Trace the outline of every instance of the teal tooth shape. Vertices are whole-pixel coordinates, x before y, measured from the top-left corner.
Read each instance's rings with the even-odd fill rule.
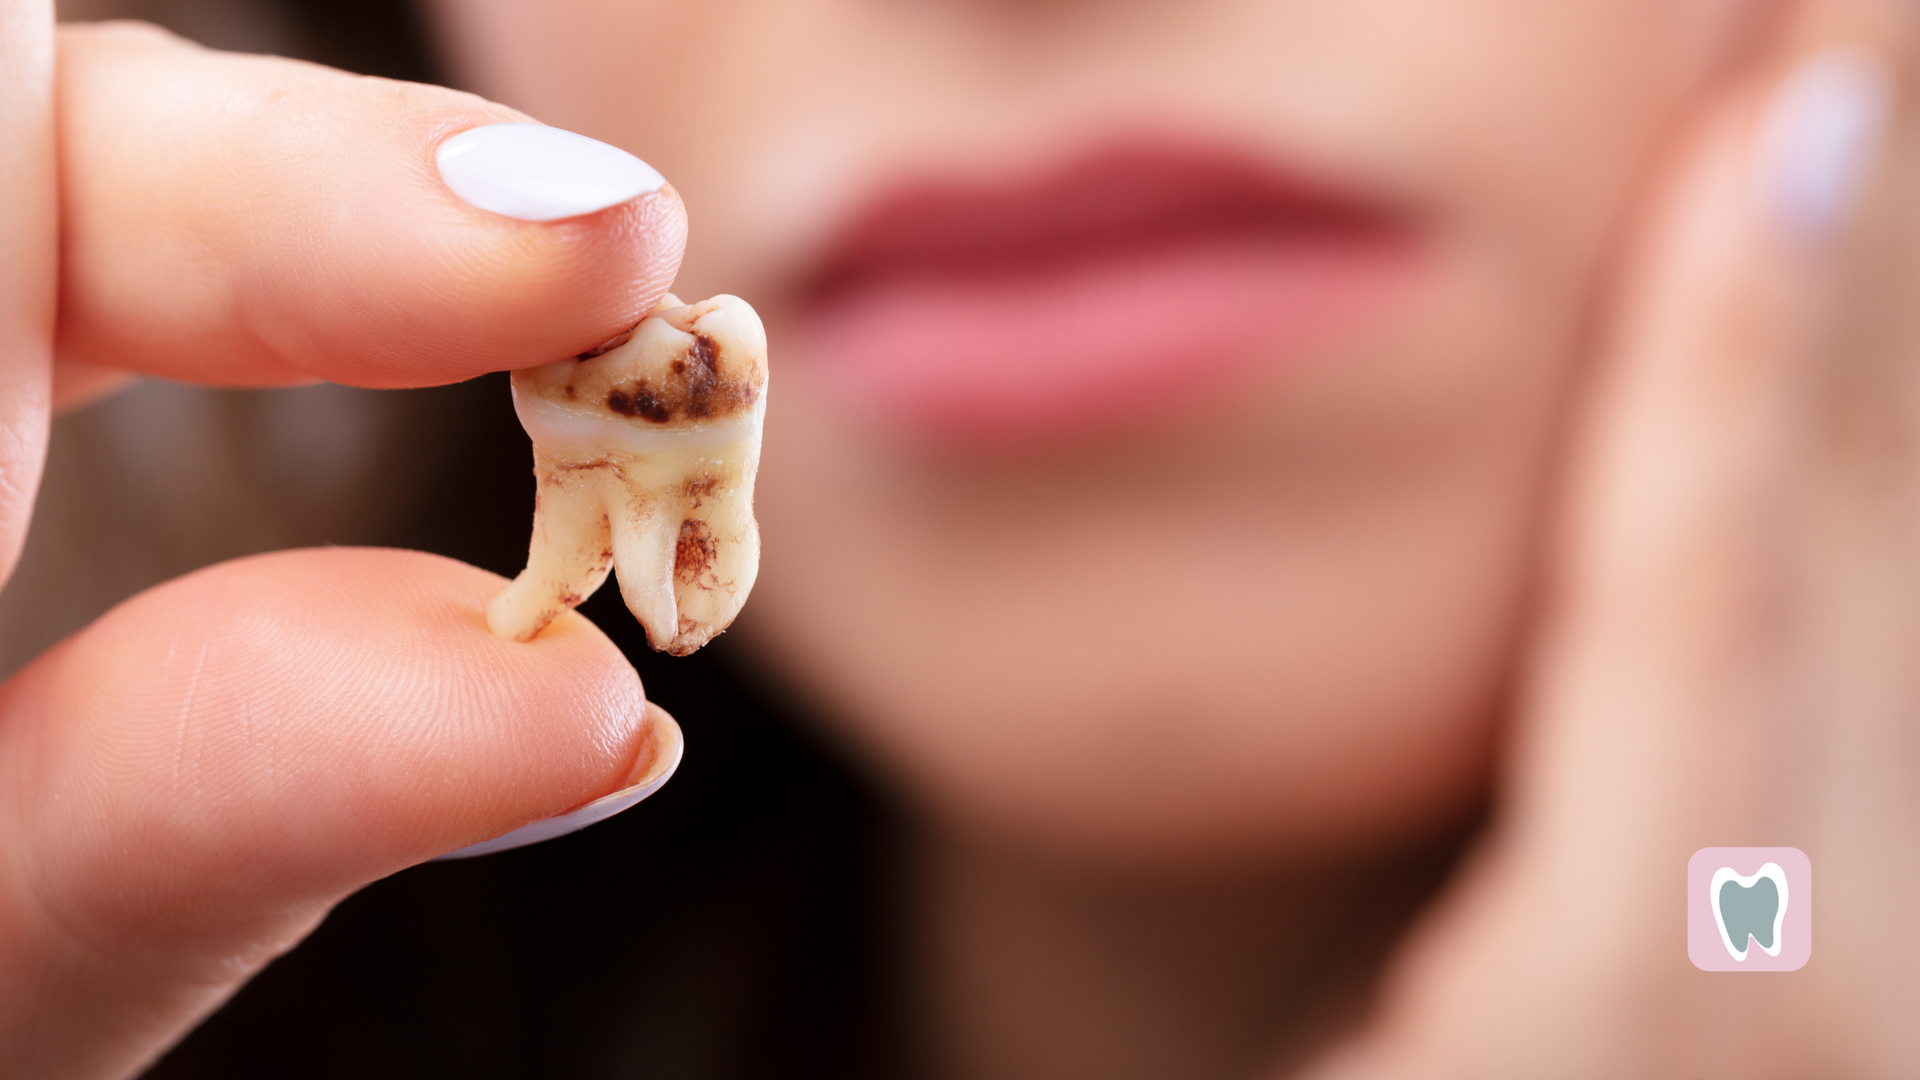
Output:
[[[1724,945],[1736,961],[1745,962],[1754,944],[1770,956],[1778,956],[1781,950],[1781,929],[1789,899],[1786,877],[1778,863],[1768,862],[1752,875],[1740,875],[1732,867],[1722,867],[1714,874],[1709,893],[1716,922]]]

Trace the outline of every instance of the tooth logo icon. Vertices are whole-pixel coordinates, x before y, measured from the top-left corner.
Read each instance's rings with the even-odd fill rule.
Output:
[[[1689,955],[1696,966],[1709,971],[1793,971],[1806,964],[1811,952],[1811,868],[1807,855],[1794,848],[1704,848],[1695,853],[1688,866],[1688,917]]]
[[[1767,862],[1754,875],[1742,876],[1729,866],[1718,869],[1711,880],[1709,896],[1723,944],[1736,961],[1745,962],[1751,946],[1755,944],[1770,956],[1778,956],[1781,950],[1781,928],[1788,907],[1789,889],[1784,871],[1776,862]]]

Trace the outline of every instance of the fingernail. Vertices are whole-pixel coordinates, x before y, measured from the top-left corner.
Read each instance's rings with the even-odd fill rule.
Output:
[[[444,854],[431,861],[444,861],[468,858],[535,844],[575,832],[625,811],[658,791],[676,771],[684,750],[684,741],[677,723],[664,710],[649,702],[647,744],[642,748],[641,761],[626,787],[563,814],[533,822],[500,836]]]
[[[529,123],[501,123],[469,129],[443,141],[435,153],[441,178],[458,197],[479,208],[524,221],[545,222],[593,213],[660,189],[666,182],[660,173],[627,151],[562,129]]]
[[[1826,243],[1842,228],[1862,194],[1868,174],[1875,161],[1892,98],[1892,75],[1883,59],[1856,49],[1835,49],[1804,60],[1778,87],[1765,117],[1761,147],[1766,200],[1782,231],[1795,242],[1813,245]]]

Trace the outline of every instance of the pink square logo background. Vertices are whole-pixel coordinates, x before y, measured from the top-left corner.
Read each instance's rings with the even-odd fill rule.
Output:
[[[1810,859],[1797,847],[1710,847],[1697,850],[1689,860],[1687,876],[1687,921],[1689,957],[1695,966],[1705,971],[1794,971],[1805,965],[1811,954],[1812,905],[1813,895]],[[1737,960],[1725,946],[1713,910],[1710,889],[1715,872],[1726,866],[1742,877],[1753,875],[1769,862],[1780,865],[1787,882],[1787,906],[1780,930],[1779,955],[1769,955],[1754,942],[1748,942],[1746,961]]]

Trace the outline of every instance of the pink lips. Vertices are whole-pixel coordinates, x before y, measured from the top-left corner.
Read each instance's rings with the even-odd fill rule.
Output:
[[[1232,392],[1235,376],[1290,362],[1328,332],[1373,309],[1408,275],[1415,240],[1409,224],[1382,208],[1294,182],[1236,161],[1189,153],[1123,151],[1102,154],[1029,184],[994,188],[927,185],[883,201],[850,227],[815,283],[798,329],[798,355],[827,379],[836,394],[891,425],[945,441],[988,443],[1046,441],[1114,427]]]

